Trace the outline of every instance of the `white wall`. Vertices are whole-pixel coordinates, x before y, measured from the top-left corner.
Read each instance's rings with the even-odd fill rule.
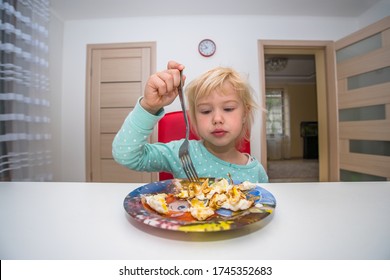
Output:
[[[50,20],[49,40],[50,60],[50,82],[51,94],[50,98],[51,108],[51,117],[52,145],[51,149],[52,153],[52,162],[53,180],[58,181],[62,180],[62,168],[61,164],[62,150],[62,138],[61,140],[62,131],[62,66],[63,43],[64,23],[54,14],[52,14]]]
[[[185,75],[190,80],[208,69],[220,65],[233,67],[248,77],[252,86],[259,96],[261,86],[259,78],[257,43],[259,39],[308,40],[336,40],[355,31],[360,27],[357,19],[353,18],[275,17],[245,16],[199,16],[193,17],[142,17],[118,19],[71,21],[65,22],[63,46],[62,105],[61,141],[59,145],[61,149],[62,173],[56,177],[63,181],[85,181],[85,96],[86,48],[87,44],[153,41],[157,43],[157,70],[164,69],[168,60],[174,59],[186,65]],[[211,38],[217,43],[217,53],[212,58],[204,58],[198,54],[197,47],[199,41],[204,38]],[[260,119],[255,124],[256,128],[252,133],[252,143],[260,143]],[[260,144],[252,147],[253,155],[260,159]],[[175,110],[180,108],[176,101],[168,110]],[[367,22],[371,15],[367,15]]]

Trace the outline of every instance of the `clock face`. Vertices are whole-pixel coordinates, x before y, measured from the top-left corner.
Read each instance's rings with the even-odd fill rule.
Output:
[[[216,49],[216,45],[212,40],[208,39],[205,39],[201,41],[198,46],[199,53],[203,56],[208,57],[212,56],[215,53]]]

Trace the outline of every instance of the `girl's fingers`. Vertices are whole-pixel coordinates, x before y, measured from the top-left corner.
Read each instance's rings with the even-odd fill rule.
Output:
[[[184,65],[179,63],[175,61],[169,61],[167,67],[167,69],[176,69],[180,71],[184,70],[185,66]]]
[[[160,87],[159,88],[158,92],[160,93],[158,94],[163,94],[170,93],[176,91],[176,89],[180,84],[180,75],[179,71],[173,69],[171,70],[165,70],[167,71],[157,73],[157,76],[160,78],[161,82],[159,82]],[[165,85],[164,87],[162,84],[163,82]]]

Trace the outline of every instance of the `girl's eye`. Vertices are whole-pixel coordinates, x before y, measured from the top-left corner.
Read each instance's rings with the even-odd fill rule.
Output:
[[[212,111],[210,110],[201,110],[200,113],[203,114],[208,114]]]
[[[228,107],[223,109],[225,110],[223,111],[230,112],[231,112],[235,110],[235,108],[233,107]]]

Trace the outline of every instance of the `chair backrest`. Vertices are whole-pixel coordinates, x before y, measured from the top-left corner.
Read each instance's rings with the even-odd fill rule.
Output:
[[[163,118],[158,122],[158,142],[166,143],[175,140],[179,140],[185,138],[185,132],[186,130],[184,116],[182,111],[177,111],[171,112],[165,114]],[[165,172],[159,172],[159,179],[160,181],[174,178],[172,174]],[[195,140],[199,139],[190,129],[189,139],[195,139]]]
[[[165,114],[163,118],[158,122],[158,142],[165,143],[175,140],[179,140],[185,138],[185,128],[186,130],[184,116],[182,111],[176,111],[174,112],[170,112]],[[250,153],[250,142],[245,140],[242,144],[240,148],[240,152]],[[165,172],[159,172],[159,179],[160,181],[174,178],[172,174]],[[197,140],[199,139],[190,129],[189,139],[193,139]]]
[[[165,114],[163,118],[158,122],[158,141],[164,143],[169,142],[173,140],[179,140],[185,138],[185,132],[186,130],[184,116],[182,111],[176,111],[174,112],[170,112]],[[189,139],[200,139],[190,130]]]

